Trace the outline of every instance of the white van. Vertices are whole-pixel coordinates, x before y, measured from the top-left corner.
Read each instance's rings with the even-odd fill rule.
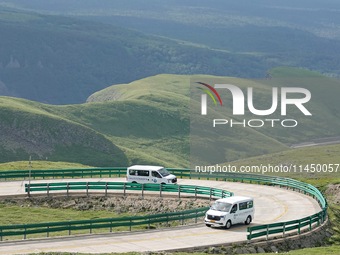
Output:
[[[206,226],[211,227],[211,226],[216,227],[223,227],[228,229],[234,224],[240,223],[244,223],[247,225],[251,223],[254,217],[254,203],[253,198],[248,197],[236,196],[225,198],[216,200],[214,203],[206,213],[205,218],[205,222]]]
[[[175,175],[169,173],[164,167],[160,166],[137,165],[136,165],[132,166],[127,168],[127,180],[128,182],[139,183],[148,183],[169,184],[175,184],[177,183],[177,179]]]

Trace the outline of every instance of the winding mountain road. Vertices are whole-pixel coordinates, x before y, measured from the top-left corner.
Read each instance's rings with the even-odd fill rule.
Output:
[[[0,255],[36,253],[43,252],[71,252],[94,253],[126,252],[135,251],[139,252],[150,251],[172,250],[176,249],[236,242],[245,241],[247,233],[245,225],[234,225],[228,230],[212,228],[207,228],[203,221],[195,225],[155,230],[88,235],[13,241],[6,241],[0,242]],[[271,223],[296,219],[301,218],[319,212],[320,208],[319,204],[311,197],[293,191],[270,186],[229,182],[200,180],[192,180],[185,179],[179,180],[179,184],[206,186],[225,189],[233,192],[237,195],[250,196],[254,198],[255,208],[255,214],[254,219],[251,225]],[[24,195],[24,182],[17,181],[15,182],[0,182],[0,196],[15,195]],[[82,179],[82,181],[125,181],[125,178],[98,178],[96,179]],[[67,180],[58,179],[57,182],[66,181],[80,181],[75,179]],[[57,180],[40,180],[35,182],[52,182]]]

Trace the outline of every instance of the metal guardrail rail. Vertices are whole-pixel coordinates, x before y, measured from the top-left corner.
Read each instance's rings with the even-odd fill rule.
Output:
[[[141,184],[137,183],[119,182],[64,182],[56,183],[37,183],[25,184],[25,191],[29,196],[35,192],[44,192],[48,195],[56,191],[65,191],[67,196],[71,191],[78,190],[76,191],[84,190],[88,196],[90,191],[99,190],[104,191],[107,197],[108,192],[116,190],[122,190],[125,196],[127,191],[141,191],[142,197],[146,191],[158,192],[162,197],[162,193],[165,192],[177,193],[179,198],[181,197],[181,194],[193,194],[197,199],[197,196],[208,196],[210,200],[213,198],[223,198],[233,196],[233,192],[228,191],[226,190],[208,187],[191,185],[175,185],[157,184],[149,183]]]
[[[90,234],[96,229],[106,229],[111,233],[115,227],[128,227],[131,232],[132,227],[140,226],[144,225],[150,228],[151,224],[160,223],[168,223],[174,221],[180,221],[182,225],[185,219],[195,219],[196,224],[198,218],[204,216],[208,207],[204,207],[195,209],[177,212],[159,214],[142,216],[137,216],[114,218],[110,218],[86,220],[40,223],[30,224],[10,225],[0,226],[0,240],[2,241],[4,237],[15,236],[23,236],[23,239],[26,239],[28,235],[46,233],[46,237],[50,237],[50,233],[57,232],[65,232],[69,235],[71,235],[73,231],[88,230]]]
[[[129,227],[130,232],[134,226],[146,225],[150,228],[150,224],[161,223],[168,223],[172,221],[180,221],[182,225],[185,219],[194,219],[197,224],[197,217],[202,217],[208,209],[208,207],[204,207],[191,210],[151,215],[116,218],[73,221],[61,222],[54,222],[31,224],[10,225],[0,226],[0,242],[5,237],[22,235],[25,240],[29,234],[37,234],[46,233],[47,238],[53,232],[61,232],[66,231],[70,236],[72,231],[81,230],[89,230],[89,234],[95,229],[108,229],[112,233],[112,228],[119,227]],[[225,190],[201,186],[185,185],[142,184],[135,183],[115,182],[60,182],[58,183],[35,183],[25,184],[25,193],[30,194],[37,192],[45,192],[48,196],[52,193],[63,191],[68,195],[73,191],[77,191],[84,190],[88,196],[90,191],[104,191],[106,196],[111,191],[121,190],[125,195],[127,191],[141,191],[143,195],[145,191],[159,192],[161,197],[163,192],[168,192],[177,193],[179,198],[183,194],[191,194],[196,198],[202,196],[213,198],[221,198],[233,196],[233,193]]]
[[[234,173],[230,172],[222,173],[211,173],[197,172],[193,170],[185,169],[179,169],[172,168],[167,169],[179,178],[218,180],[229,181],[254,183],[257,184],[277,186],[298,191],[310,196],[317,200],[321,207],[321,211],[308,217],[291,221],[248,227],[247,231],[248,231],[247,239],[251,240],[265,235],[267,239],[269,235],[282,233],[282,237],[286,235],[291,231],[295,231],[299,234],[302,228],[309,230],[313,229],[313,226],[322,224],[326,220],[327,214],[327,202],[320,191],[312,185],[289,178],[282,177],[268,176],[256,174],[242,173]],[[75,178],[98,177],[111,177],[116,176],[121,177],[126,176],[126,167],[114,167],[112,168],[100,168],[78,169],[44,170],[29,170],[7,171],[0,171],[0,180],[27,179],[40,179]]]

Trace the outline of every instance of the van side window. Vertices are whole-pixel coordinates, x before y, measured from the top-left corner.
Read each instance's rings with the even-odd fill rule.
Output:
[[[230,213],[233,213],[237,211],[237,204],[233,205],[232,209],[231,209]]]
[[[247,202],[243,202],[239,204],[239,209],[242,210],[249,208],[247,206]]]
[[[239,209],[241,210],[248,209],[253,207],[253,201],[246,201],[248,202],[243,202],[239,204]]]
[[[138,170],[138,176],[149,176],[149,171],[145,170]]]
[[[137,175],[137,171],[135,170],[129,170],[129,175]]]
[[[161,178],[160,174],[156,171],[152,171],[152,176],[157,178]]]

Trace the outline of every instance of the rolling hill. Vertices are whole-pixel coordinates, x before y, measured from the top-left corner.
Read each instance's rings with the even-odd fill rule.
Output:
[[[191,132],[190,119],[193,117],[190,112],[190,80],[219,80],[230,81],[244,89],[248,86],[258,89],[260,98],[270,96],[272,86],[300,84],[311,90],[313,97],[308,107],[313,113],[312,119],[302,118],[297,129],[267,128],[260,129],[239,127],[225,131],[219,142],[223,145],[223,162],[287,150],[291,144],[324,137],[339,136],[340,122],[335,110],[340,108],[336,95],[339,94],[340,87],[337,81],[306,70],[286,68],[271,69],[272,79],[255,81],[229,77],[220,77],[201,75],[194,76],[162,74],[135,81],[128,84],[115,85],[95,93],[88,98],[87,103],[61,106],[44,104],[28,100],[8,97],[0,97],[0,145],[1,155],[0,162],[27,160],[30,154],[34,159],[75,162],[95,166],[124,166],[137,163],[161,164],[170,167],[188,167],[190,159],[190,142],[195,141],[199,143],[202,150],[215,150],[210,144],[216,141],[208,136],[199,137]],[[292,117],[300,119],[299,113],[293,112]],[[215,115],[221,117],[221,113],[212,108]],[[227,117],[231,115],[230,110],[226,110]],[[230,98],[226,96],[227,102],[231,102]],[[264,100],[263,105],[269,103]]]

